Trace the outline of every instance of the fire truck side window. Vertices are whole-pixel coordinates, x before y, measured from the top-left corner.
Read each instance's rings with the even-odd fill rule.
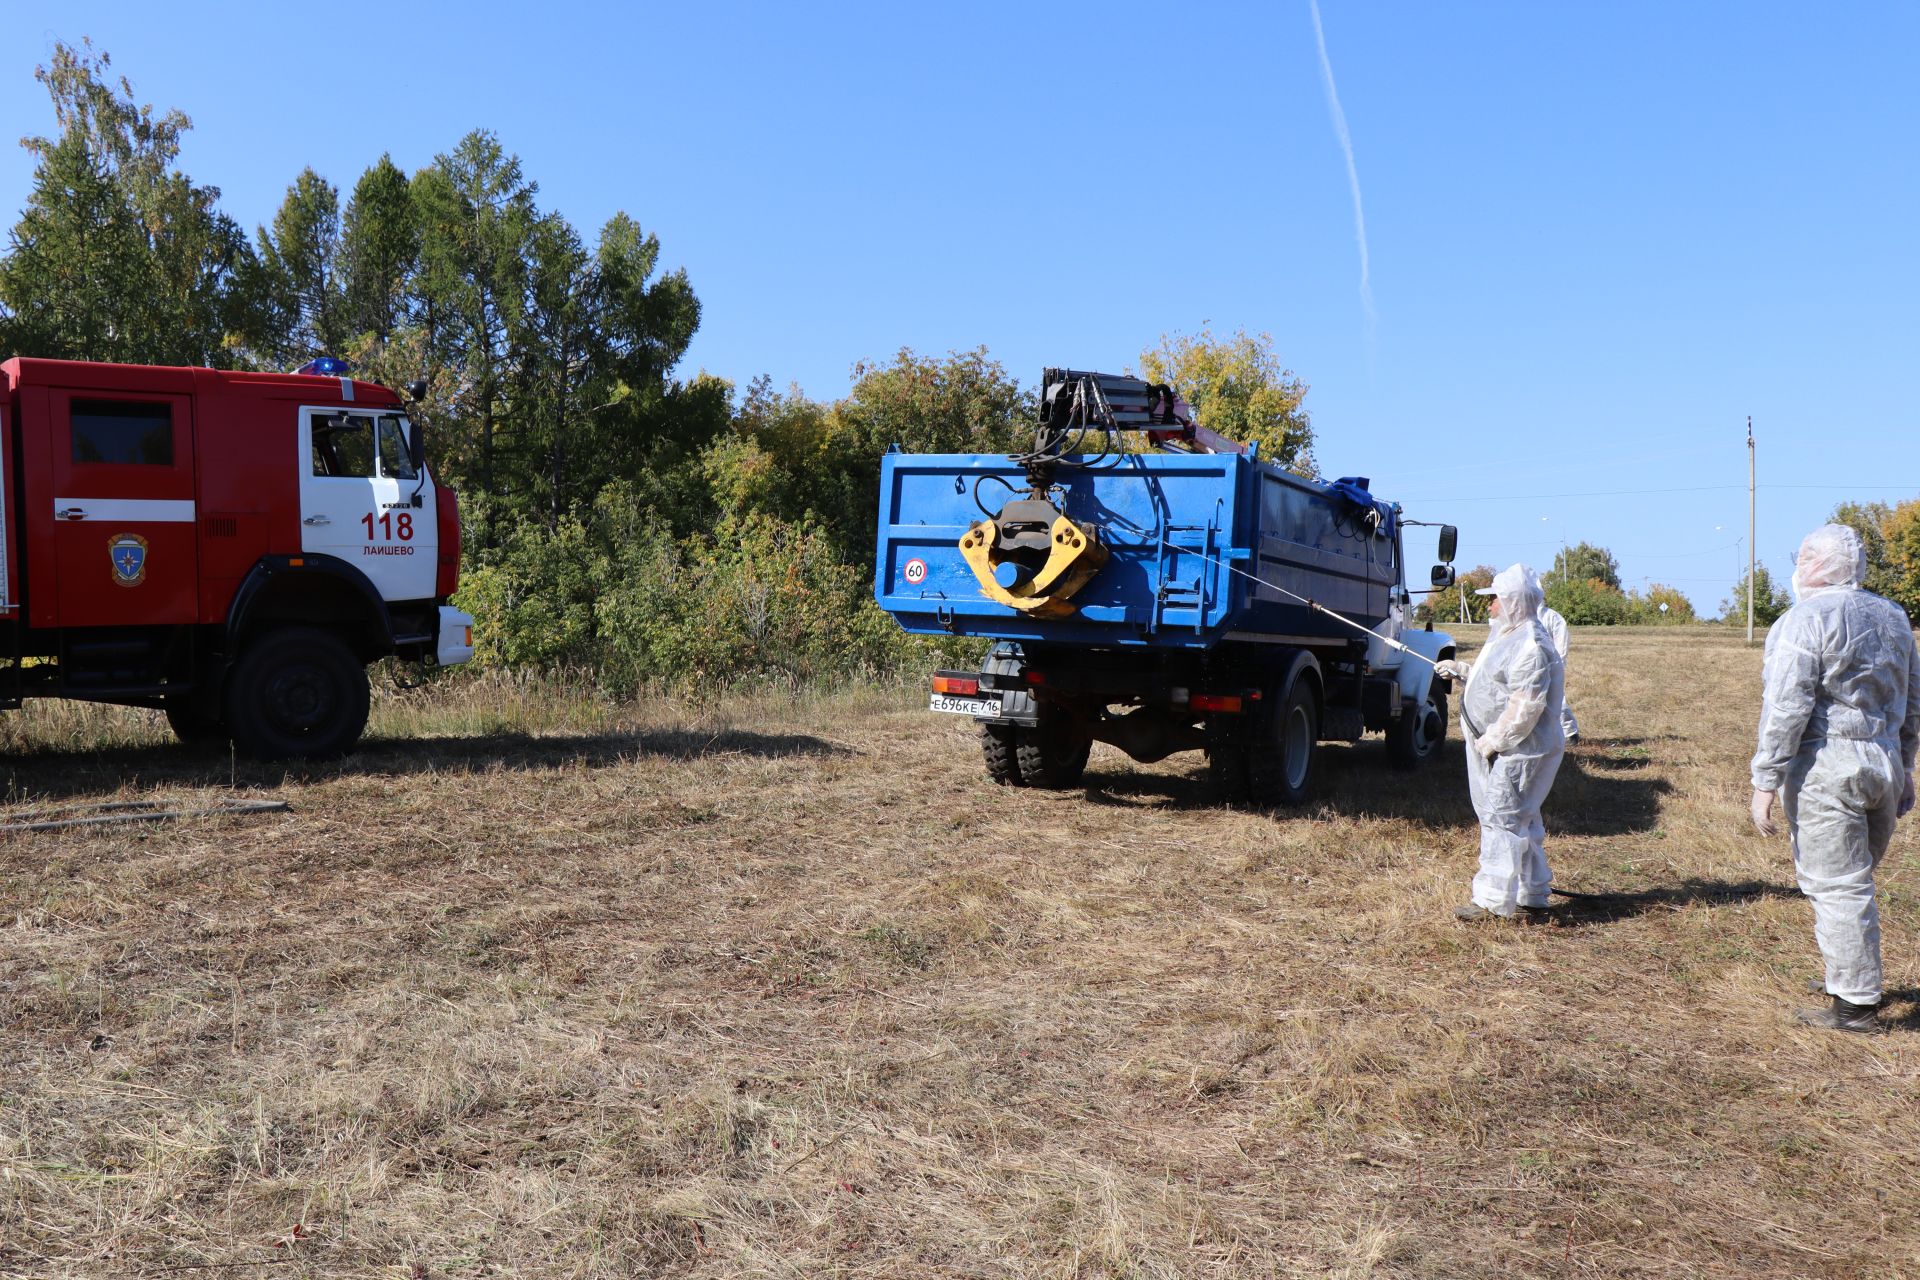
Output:
[[[330,477],[369,478],[376,474],[374,464],[373,422],[369,416],[344,415],[315,417],[312,424],[313,475]]]
[[[173,466],[174,457],[171,409],[169,405],[123,401],[97,401],[76,399],[71,402],[71,454],[73,464],[90,464]]]
[[[404,417],[390,414],[380,416],[378,440],[381,475],[388,478],[413,480],[418,478],[412,463],[408,441],[407,421]]]

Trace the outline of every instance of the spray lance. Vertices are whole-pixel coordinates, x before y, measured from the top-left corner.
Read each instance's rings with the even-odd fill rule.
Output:
[[[1432,667],[1437,667],[1436,661],[1395,639],[1391,638],[1312,599],[1241,569],[1227,562],[1206,556],[1192,547],[1180,546],[1162,537],[1161,543],[1168,548],[1184,554],[1199,555],[1201,559],[1277,592],[1368,636],[1379,640],[1395,651],[1414,657]]]

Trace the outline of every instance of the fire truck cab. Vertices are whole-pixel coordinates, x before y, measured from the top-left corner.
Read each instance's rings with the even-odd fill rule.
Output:
[[[0,364],[0,707],[17,707],[25,697],[62,697],[162,709],[179,737],[190,742],[232,741],[245,754],[269,759],[334,757],[355,747],[370,710],[367,664],[386,656],[445,666],[470,659],[472,617],[447,605],[458,579],[460,536],[455,496],[426,467],[419,431],[392,390],[341,375],[251,373],[18,358]]]

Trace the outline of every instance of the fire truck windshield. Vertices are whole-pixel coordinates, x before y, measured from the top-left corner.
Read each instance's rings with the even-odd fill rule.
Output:
[[[384,477],[410,480],[418,478],[411,456],[410,446],[410,423],[404,414],[387,413],[378,418],[378,447],[380,472]]]

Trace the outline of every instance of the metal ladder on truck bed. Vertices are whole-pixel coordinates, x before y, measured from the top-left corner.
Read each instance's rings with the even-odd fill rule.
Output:
[[[1217,547],[1217,526],[1211,521],[1203,525],[1161,525],[1156,534],[1155,598],[1146,630],[1147,634],[1157,634],[1169,609],[1191,608],[1195,611],[1194,628],[1197,632],[1205,627],[1209,601],[1207,592],[1208,570],[1212,563],[1222,558]],[[1184,551],[1196,553],[1203,557],[1198,575],[1189,583],[1172,581],[1170,573],[1179,554]],[[1198,544],[1183,540],[1181,534],[1199,534]]]

